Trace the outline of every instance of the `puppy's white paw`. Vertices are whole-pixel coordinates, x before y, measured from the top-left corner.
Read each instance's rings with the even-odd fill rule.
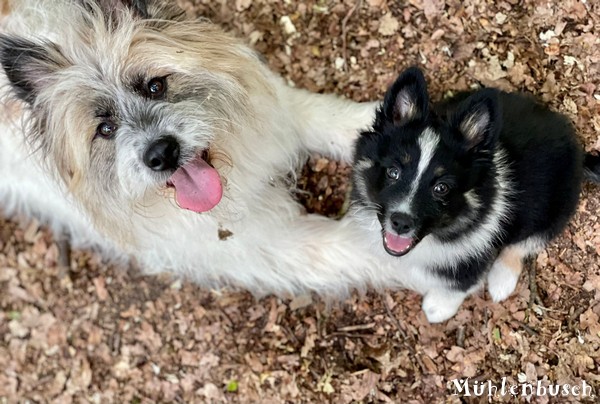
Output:
[[[460,292],[442,291],[430,291],[423,298],[422,308],[427,318],[430,323],[439,323],[449,319],[455,315],[463,301],[466,295],[466,294]]]
[[[487,277],[489,294],[494,302],[499,302],[508,298],[515,290],[520,274],[497,261],[492,267]]]

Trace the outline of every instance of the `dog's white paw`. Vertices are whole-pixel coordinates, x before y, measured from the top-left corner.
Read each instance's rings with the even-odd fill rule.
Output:
[[[503,263],[497,261],[492,267],[487,278],[489,294],[494,302],[499,302],[508,298],[515,290],[520,274],[502,264]]]
[[[430,323],[439,323],[449,319],[455,315],[463,301],[466,295],[466,294],[458,292],[438,291],[430,291],[423,298],[422,308],[427,318]]]

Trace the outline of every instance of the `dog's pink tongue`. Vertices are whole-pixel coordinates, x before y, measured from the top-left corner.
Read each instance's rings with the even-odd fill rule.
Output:
[[[222,197],[222,184],[218,172],[205,161],[202,158],[198,157],[189,163],[177,169],[174,174],[170,177],[169,182],[175,189],[176,193],[176,201],[180,207],[186,209],[199,213],[208,211],[215,207],[220,201]]]
[[[409,250],[413,243],[413,238],[405,237],[386,232],[384,238],[385,236],[385,242],[388,249],[394,252],[399,253],[403,253]]]

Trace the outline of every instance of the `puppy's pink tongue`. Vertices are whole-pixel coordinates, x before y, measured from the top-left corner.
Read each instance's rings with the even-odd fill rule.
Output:
[[[386,245],[388,249],[396,253],[402,254],[407,252],[411,249],[413,242],[413,238],[405,237],[386,232],[384,236],[384,240]]]
[[[170,177],[168,182],[175,188],[176,194],[176,201],[180,207],[186,209],[199,213],[208,211],[215,207],[220,201],[222,197],[222,184],[218,172],[199,156],[192,161],[176,170],[174,174]]]

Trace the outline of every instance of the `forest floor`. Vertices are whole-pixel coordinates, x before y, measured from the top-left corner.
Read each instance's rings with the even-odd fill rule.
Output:
[[[302,296],[290,301],[270,297],[259,300],[244,292],[206,290],[188,282],[164,276],[142,276],[137,269],[108,266],[96,254],[73,250],[67,272],[59,264],[59,244],[42,225],[24,218],[0,219],[0,402],[95,402],[99,403],[194,402],[325,402],[476,403],[489,400],[456,396],[452,379],[470,378],[471,382],[522,383],[589,385],[600,395],[600,188],[586,184],[579,208],[567,230],[536,259],[539,304],[530,305],[530,281],[525,273],[511,299],[495,305],[484,291],[468,299],[454,318],[440,325],[429,325],[420,309],[421,297],[410,291],[373,292],[330,305],[313,296]],[[205,16],[247,40],[267,58],[269,65],[296,86],[314,91],[336,93],[357,101],[381,99],[387,86],[404,67],[419,65],[425,70],[434,97],[480,85],[533,92],[572,119],[587,150],[600,150],[600,2],[568,0],[557,2],[526,0],[409,0],[285,1],[263,0],[180,0],[188,13]],[[302,201],[309,210],[336,216],[346,195],[349,167],[314,156],[306,164],[300,182]],[[530,403],[579,401],[576,397],[549,398],[532,396]],[[516,402],[517,397],[495,397],[492,402]]]

